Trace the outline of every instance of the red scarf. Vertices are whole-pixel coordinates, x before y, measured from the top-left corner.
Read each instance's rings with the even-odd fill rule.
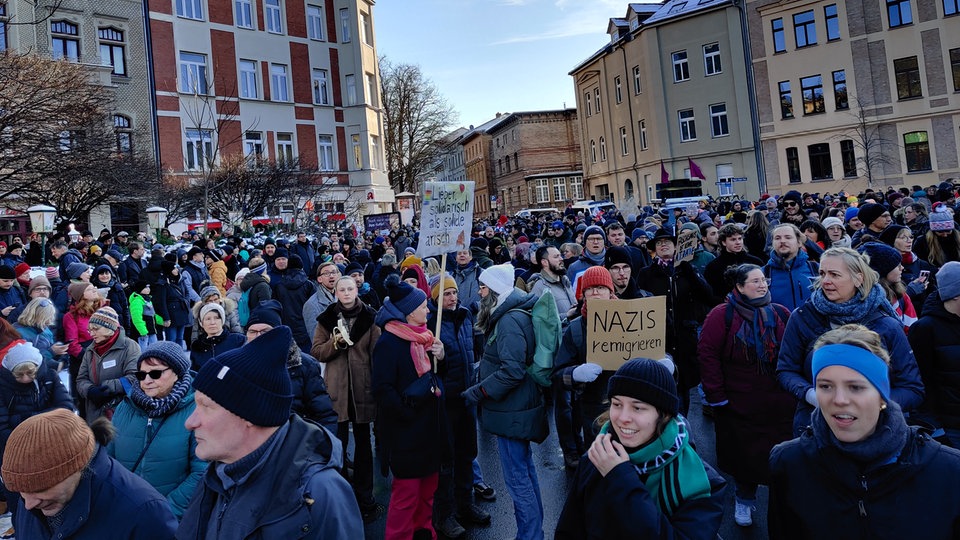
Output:
[[[113,335],[106,341],[101,344],[94,344],[94,350],[98,356],[102,357],[113,346],[117,340],[119,336],[119,331],[115,331]]]
[[[391,320],[385,325],[385,330],[402,339],[410,342],[410,352],[418,377],[423,375],[431,370],[431,363],[426,353],[426,346],[432,345],[434,341],[434,337],[428,328],[426,324],[416,326],[396,320]]]
[[[913,252],[902,252],[901,255],[902,260],[902,264],[905,266],[912,264],[916,261],[917,257],[915,256]]]

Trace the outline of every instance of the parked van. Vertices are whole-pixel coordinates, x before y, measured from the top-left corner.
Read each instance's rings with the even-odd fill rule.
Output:
[[[582,201],[575,203],[572,207],[577,213],[582,212],[585,214],[596,215],[598,211],[605,212],[612,209],[616,211],[617,207],[613,202],[604,200],[606,201]]]
[[[527,219],[533,217],[548,216],[554,213],[559,213],[559,210],[555,208],[524,208],[515,213],[515,217],[519,218],[523,218]]]

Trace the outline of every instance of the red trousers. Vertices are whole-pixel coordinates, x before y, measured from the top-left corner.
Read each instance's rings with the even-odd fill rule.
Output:
[[[425,477],[410,479],[393,478],[391,494],[387,515],[385,534],[385,540],[411,540],[415,531],[422,529],[430,531],[432,540],[437,538],[432,522],[432,510],[434,494],[438,484],[438,472]]]

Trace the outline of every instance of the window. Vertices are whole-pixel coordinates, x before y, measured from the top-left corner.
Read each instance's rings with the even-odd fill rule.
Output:
[[[235,0],[234,5],[236,26],[242,28],[253,29],[253,24],[252,13],[253,13],[251,0]]]
[[[265,0],[264,6],[265,10],[266,30],[271,33],[279,34],[283,33],[283,26],[280,0]]]
[[[787,165],[789,181],[791,183],[797,183],[801,182],[801,178],[799,158],[798,149],[795,147],[788,147],[786,150]]]
[[[570,178],[570,184],[571,198],[576,201],[583,200],[584,197],[582,176],[575,176]]]
[[[584,95],[584,99],[586,111],[586,114],[588,117],[592,115],[592,97],[590,92],[586,92]]]
[[[365,73],[365,77],[367,86],[367,90],[369,99],[369,104],[374,107],[378,107],[378,87],[376,77],[371,73]]]
[[[319,69],[312,69],[313,79],[313,100],[315,104],[324,105],[329,105],[328,90],[327,88],[328,84],[327,70]]]
[[[99,49],[102,64],[112,66],[112,74],[122,76],[126,76],[124,35],[121,30],[110,27],[98,29],[98,37],[100,41]]]
[[[782,18],[772,19],[772,32],[774,48],[774,53],[785,52],[786,48],[785,43],[785,32]]]
[[[793,118],[794,116],[791,90],[789,81],[783,81],[779,83],[779,94],[782,119],[786,119]]]
[[[908,25],[912,23],[911,5],[909,0],[886,0],[890,28],[900,27],[898,26]]]
[[[591,162],[596,164],[597,160],[597,153],[596,142],[593,140],[590,141],[591,153]]]
[[[371,160],[373,164],[373,168],[378,170],[383,168],[381,156],[381,152],[380,137],[371,134],[370,139],[371,144],[370,148],[371,156]]]
[[[0,51],[6,50],[8,48],[7,37],[7,26],[8,22],[7,15],[7,7],[5,3],[0,3]]]
[[[322,7],[317,5],[307,5],[307,22],[308,38],[315,40],[323,40],[323,36],[324,20]]]
[[[722,72],[719,44],[718,43],[714,43],[703,46],[705,74],[707,76],[718,74]]]
[[[713,137],[720,137],[729,135],[729,130],[727,112],[725,103],[710,105],[711,129]]]
[[[601,97],[599,87],[595,89],[594,90],[594,96],[596,108],[596,113],[600,114],[602,110],[601,103]]]
[[[321,171],[332,171],[336,170],[334,158],[335,152],[334,154],[333,135],[319,135],[319,166]]]
[[[639,121],[640,143],[641,150],[647,150],[648,146],[647,141],[647,135],[645,121],[643,119]]]
[[[271,64],[271,84],[273,101],[289,101],[289,92],[287,70],[287,66],[278,64]]]
[[[207,130],[187,129],[185,133],[186,149],[186,170],[201,170],[209,166],[208,160],[211,160],[213,156],[212,137],[212,130]]]
[[[549,196],[549,183],[548,179],[544,178],[540,178],[536,180],[535,187],[535,197],[537,203],[546,203],[550,201]]]
[[[694,111],[691,109],[678,111],[680,134],[681,142],[684,142],[696,140],[696,132]]]
[[[810,163],[811,175],[812,180],[833,179],[832,167],[829,144],[825,143],[819,143],[808,146],[808,151]]]
[[[848,109],[849,107],[847,88],[844,69],[832,72],[835,100],[837,110]]]
[[[59,149],[63,152],[67,153],[79,148],[83,145],[85,138],[85,132],[81,130],[64,130],[59,133]]]
[[[894,60],[894,66],[897,90],[899,99],[908,99],[922,96],[922,91],[918,61],[916,56]]]
[[[370,14],[360,11],[361,19],[361,24],[360,29],[362,42],[373,47],[373,34]]]
[[[345,78],[346,91],[347,105],[352,106],[357,104],[356,83],[354,75],[346,75]]]
[[[362,169],[362,152],[360,144],[360,136],[357,134],[353,134],[351,137],[351,141],[353,153],[354,169],[358,170]]]
[[[953,83],[955,91],[960,91],[960,48],[956,49],[952,49],[949,51]]]
[[[955,15],[960,13],[960,0],[943,0],[944,14],[946,16]]]
[[[619,104],[622,102],[622,88],[621,77],[617,76],[614,80],[615,94],[616,103]]]
[[[124,156],[130,156],[133,152],[132,129],[132,124],[130,118],[119,114],[113,116],[114,124],[114,131],[116,139],[116,148],[118,153]]]
[[[59,21],[51,23],[52,43],[52,57],[57,60],[64,59],[74,62],[79,61],[79,35],[78,26],[66,21]]]
[[[562,177],[558,178],[553,178],[553,189],[554,201],[562,201],[566,199],[566,179]]]
[[[176,12],[179,17],[201,20],[203,19],[202,0],[176,0]]]
[[[796,47],[799,48],[817,44],[814,11],[810,10],[793,15],[794,28],[795,32]]]
[[[294,152],[293,137],[292,133],[278,133],[276,135],[276,143],[277,151],[276,155],[278,164],[292,166],[294,163]]]
[[[841,158],[844,177],[849,178],[857,176],[857,164],[854,147],[854,141],[847,139],[840,141]]]
[[[925,171],[932,170],[927,131],[919,131],[904,134],[904,147],[908,172]]]
[[[627,132],[625,127],[620,127],[619,130],[621,146],[621,155],[628,155],[629,151],[628,144]]]
[[[244,136],[244,155],[252,163],[254,163],[265,158],[264,151],[263,141],[261,132],[257,132],[247,131]]]
[[[246,60],[240,59],[239,64],[240,78],[239,82],[241,98],[255,99],[259,98],[258,84],[257,79],[258,75],[257,70],[257,62],[250,60]]]
[[[801,89],[805,115],[822,113],[825,112],[822,83],[822,76],[817,75],[808,77],[801,78]]]
[[[347,43],[351,42],[350,19],[349,13],[349,9],[345,8],[339,10],[341,31],[341,43]]]
[[[202,54],[180,51],[180,91],[186,93],[203,94],[207,94],[208,90],[206,68],[206,56]]]
[[[624,183],[624,200],[630,200],[634,198],[634,187],[633,183],[631,179],[626,179]]]
[[[840,39],[840,28],[837,4],[832,4],[824,7],[825,24],[827,40],[830,41]]]
[[[674,72],[674,82],[680,82],[688,80],[690,77],[686,51],[680,51],[672,54],[672,60]]]
[[[639,95],[642,89],[641,82],[641,73],[640,66],[633,66],[633,74],[634,94]]]
[[[606,161],[607,157],[606,147],[605,142],[605,138],[600,136],[599,140],[599,144],[600,156],[601,161]]]

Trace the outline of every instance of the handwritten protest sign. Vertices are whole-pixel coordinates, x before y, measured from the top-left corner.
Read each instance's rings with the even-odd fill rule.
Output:
[[[474,206],[474,181],[462,182],[424,182],[424,189],[421,216],[421,226],[417,254],[421,258],[469,248]]]
[[[684,261],[689,261],[693,259],[695,250],[698,244],[697,233],[690,230],[682,230],[678,236],[676,252],[674,260],[674,265],[677,266]]]
[[[589,316],[587,320],[586,355],[587,362],[599,364],[605,370],[615,370],[629,359],[640,357],[660,359],[666,355],[666,296],[657,296],[646,298],[627,300],[604,300],[590,299],[588,307]]]

